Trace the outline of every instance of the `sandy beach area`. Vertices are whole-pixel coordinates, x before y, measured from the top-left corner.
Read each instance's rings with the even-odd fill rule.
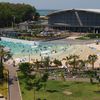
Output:
[[[91,54],[92,56],[92,54],[96,54],[98,57],[98,59],[95,64],[95,67],[100,67],[100,45],[97,45],[93,43],[94,44],[80,45],[73,45],[69,47],[69,48],[64,51],[62,50],[61,52],[57,52],[49,55],[50,59],[53,60],[56,58],[56,59],[63,60],[61,59],[66,58],[66,56],[72,55],[77,54],[75,55],[79,55],[80,59],[81,59],[85,60],[89,58],[87,57]],[[26,56],[19,59],[26,59],[24,60],[29,61],[30,59],[30,62],[34,62],[36,59],[40,60],[43,58],[38,54],[36,55],[34,55]],[[18,59],[20,58],[14,58],[18,64],[19,61]],[[64,61],[63,63],[62,61],[64,67],[65,64]],[[90,66],[92,65],[88,66],[88,67],[92,67]]]
[[[74,41],[72,40],[76,38],[74,35],[71,40],[59,40],[59,43],[58,40],[56,41],[52,41],[53,46],[54,44],[53,48],[52,46],[49,47],[53,49],[48,49],[47,51],[41,51],[42,53],[45,52],[42,56],[40,53],[40,52],[35,53],[34,52],[30,54],[23,53],[19,54],[13,55],[13,59],[15,60],[16,64],[20,63],[21,62],[31,62],[33,63],[36,59],[41,60],[42,60],[42,58],[49,56],[51,60],[58,59],[62,61],[62,59],[67,57],[65,56],[74,55],[79,55],[80,59],[85,60],[87,60],[89,55],[90,55],[94,54],[98,56],[98,59],[95,64],[95,67],[100,67],[100,44],[96,45],[95,41],[93,42],[92,40],[92,43],[84,43],[84,44],[79,41],[75,40]],[[7,41],[19,43],[31,44],[34,45],[32,44],[37,43],[37,44],[40,42],[35,41],[31,41],[16,39],[14,39],[2,37],[2,40]],[[63,62],[63,66],[65,66],[65,64],[63,61],[62,64]],[[57,52],[53,52],[50,50],[53,50]],[[63,44],[57,45],[60,43],[61,43]],[[66,46],[62,46],[64,45],[66,44]],[[49,52],[48,51],[48,55],[47,52],[48,50]],[[75,46],[74,44],[75,41]],[[49,43],[48,41],[47,43]],[[63,41],[64,43],[62,43]],[[43,45],[42,43],[41,45]],[[38,49],[40,49],[39,47]],[[45,44],[44,45],[45,47]]]

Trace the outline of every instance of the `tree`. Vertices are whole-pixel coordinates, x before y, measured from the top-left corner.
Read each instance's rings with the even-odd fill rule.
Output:
[[[90,83],[93,84],[94,82],[93,83],[93,79],[94,78],[90,77]]]
[[[40,16],[40,14],[36,12],[34,16],[34,20],[37,21],[38,21],[38,20]]]
[[[79,57],[78,55],[70,55],[68,58],[67,56],[68,64],[74,67],[72,67],[73,69],[73,71],[78,71],[76,70],[78,65]]]
[[[27,62],[23,63],[20,63],[19,66],[20,71],[26,76],[30,75],[31,74],[32,64],[31,64]]]
[[[65,77],[64,73],[62,71],[61,73],[61,77],[62,81],[65,81],[66,80]]]
[[[46,72],[45,72],[41,78],[41,82],[43,83],[44,89],[45,91],[46,87],[46,83],[48,79],[49,74]]]
[[[24,80],[26,80],[25,84],[26,82],[26,87],[28,90],[32,90],[33,88],[34,92],[34,100],[36,100],[36,93],[35,93],[37,89],[38,91],[41,87],[40,86],[40,79],[35,75],[37,74],[32,75],[31,73],[30,75],[27,76],[29,77],[25,77],[26,79]]]
[[[48,71],[50,64],[50,59],[51,58],[48,57],[44,58],[43,65],[45,69],[46,67],[46,73]]]
[[[37,74],[40,76],[41,76],[41,73],[39,69],[41,66],[41,62],[36,59],[36,63],[35,61],[34,65],[36,69]]]
[[[92,69],[94,69],[94,64],[98,58],[97,55],[89,55],[88,58],[89,63],[92,65]]]
[[[33,88],[34,92],[34,100],[36,100],[36,91],[39,91],[43,86],[45,91],[46,87],[46,83],[48,79],[48,73],[46,72],[44,73],[43,74],[40,78],[37,74],[37,73],[33,75],[31,73],[27,78],[27,82],[26,80],[27,88],[30,90],[32,90]]]
[[[0,27],[7,27],[12,25],[12,23],[15,24],[16,23],[17,24],[24,21],[28,21],[35,20],[35,19],[38,20],[39,16],[39,15],[36,10],[35,7],[32,6],[28,4],[21,4],[17,3],[19,4],[7,3],[1,2],[0,5]],[[34,15],[34,19],[33,18]]]
[[[86,61],[84,60],[79,60],[78,63],[79,70],[85,69],[85,67]]]
[[[5,47],[1,46],[0,47],[0,78],[3,79],[4,77],[3,72],[4,68],[3,63],[11,58],[12,56],[11,52],[5,49]]]
[[[68,56],[65,56],[67,57],[63,59],[66,60],[66,64],[65,62],[66,66],[68,66],[69,60],[70,60]]]
[[[61,61],[60,61],[56,59],[54,59],[53,63],[57,66],[62,66],[62,65]]]
[[[35,66],[38,72],[40,66],[40,62],[36,59]]]

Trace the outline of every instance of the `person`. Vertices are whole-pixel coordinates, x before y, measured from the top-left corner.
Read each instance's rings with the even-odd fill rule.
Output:
[[[13,60],[13,67],[15,67],[15,60]]]

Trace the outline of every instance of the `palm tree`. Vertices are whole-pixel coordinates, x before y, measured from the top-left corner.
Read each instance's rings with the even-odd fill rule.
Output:
[[[94,64],[98,58],[97,55],[89,55],[88,58],[89,63],[92,65],[92,69],[94,69]]]
[[[0,78],[3,79],[4,78],[3,71],[4,67],[3,66],[3,62],[9,60],[12,56],[11,52],[7,50],[4,50],[6,49],[2,46],[0,46]]]
[[[81,70],[85,69],[86,63],[86,61],[84,60],[79,60],[78,63],[79,69]]]
[[[88,66],[89,62],[88,60],[84,60],[84,62],[85,66],[84,66],[86,70],[88,70]]]
[[[65,81],[66,80],[63,72],[60,73],[61,79],[63,81]]]
[[[36,61],[34,64],[34,65],[36,69],[37,75],[41,76],[41,73],[40,68],[42,65],[43,64],[39,61],[38,60],[37,58]]]
[[[67,63],[72,66],[73,66],[73,71],[76,71],[77,65],[78,67],[79,56],[77,55],[70,55],[70,56],[65,58],[67,58]]]
[[[47,57],[45,58],[44,59],[43,64],[46,69],[46,71],[48,71],[50,64],[50,59],[51,58]]]
[[[32,67],[32,64],[28,63],[30,62],[26,62],[24,63],[20,63],[19,66],[20,71],[24,74],[22,75],[25,75],[25,77],[30,75]]]
[[[58,67],[58,66],[62,66],[62,62],[60,60],[54,59],[53,63]]]
[[[37,71],[39,71],[40,63],[36,58],[35,66]]]
[[[68,66],[69,60],[70,60],[68,56],[67,55],[65,59],[66,61],[66,66]]]

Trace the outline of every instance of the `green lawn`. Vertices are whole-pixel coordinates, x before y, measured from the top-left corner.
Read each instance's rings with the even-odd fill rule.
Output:
[[[41,98],[41,100],[44,100],[42,99],[46,98],[46,100],[100,100],[100,85],[96,84],[85,83],[81,82],[83,83],[79,82],[68,82],[70,81],[65,82],[52,80],[49,80],[47,83],[46,91],[45,92],[42,88],[40,91],[36,92],[36,96],[37,98]],[[34,94],[33,90],[28,91],[25,87],[25,83],[22,78],[21,80],[20,78],[20,82],[22,94],[23,100],[35,100],[33,99],[34,95],[32,94]],[[66,94],[62,92],[67,92],[67,94]],[[68,93],[73,93],[69,95],[68,94]]]
[[[5,97],[7,97],[8,91],[7,84],[6,80],[3,84],[0,84],[0,94],[1,94]]]
[[[8,92],[8,80],[7,82],[8,78],[7,79],[8,75],[8,72],[6,71],[4,71],[4,75],[5,79],[4,79],[3,83],[0,83],[0,94],[1,94],[6,98],[7,98]]]
[[[87,33],[89,34],[85,34],[85,35],[78,38],[76,39],[84,40],[95,39],[99,39],[100,38],[100,34],[92,33]]]

